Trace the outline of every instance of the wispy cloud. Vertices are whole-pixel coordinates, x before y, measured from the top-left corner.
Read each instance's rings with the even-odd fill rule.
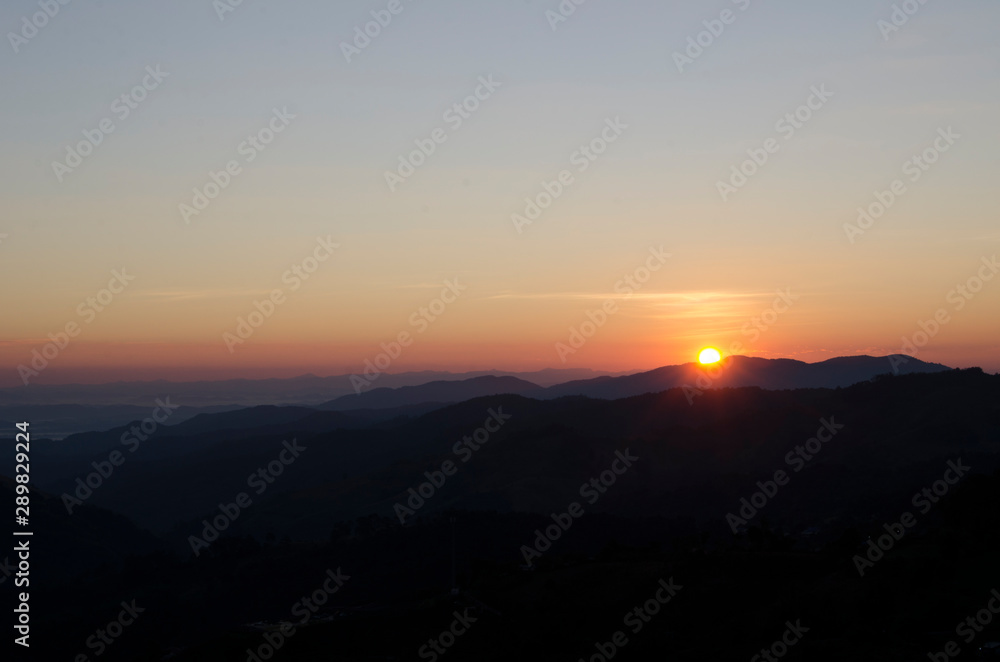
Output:
[[[227,299],[231,298],[257,296],[270,293],[270,289],[266,288],[260,289],[234,289],[210,289],[188,290],[149,290],[136,292],[134,296],[140,298],[153,299],[163,301],[185,301],[215,299]]]
[[[600,303],[611,298],[626,307],[621,314],[628,317],[652,320],[704,320],[706,325],[716,324],[720,332],[730,327],[732,323],[723,320],[744,319],[759,306],[765,306],[776,296],[773,291],[765,292],[685,291],[681,292],[635,292],[627,300],[622,294],[615,292],[594,292],[502,293],[491,296],[490,299],[584,302]],[[711,330],[701,327],[693,330],[696,335],[702,335]]]
[[[733,300],[762,299],[775,296],[773,292],[759,292],[747,293],[708,291],[690,291],[688,292],[635,292],[627,299],[631,301],[638,300],[653,301],[661,305],[673,305],[680,306]],[[606,292],[571,292],[525,293],[505,292],[496,294],[486,298],[493,299],[538,300],[561,300],[565,301],[582,300],[604,300],[609,299],[622,300],[626,299],[621,293],[610,291]]]

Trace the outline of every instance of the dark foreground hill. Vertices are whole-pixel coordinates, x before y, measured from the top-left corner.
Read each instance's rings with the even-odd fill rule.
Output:
[[[983,471],[994,465],[998,377],[975,371],[884,378],[846,388],[769,391],[757,388],[710,390],[696,395],[682,388],[615,401],[566,398],[545,401],[508,395],[479,398],[417,416],[373,423],[345,413],[288,408],[259,408],[198,417],[181,425],[163,428],[142,442],[124,429],[51,443],[37,442],[37,485],[57,493],[70,492],[118,447],[126,460],[95,492],[89,503],[121,512],[159,533],[190,525],[242,491],[263,489],[254,509],[234,525],[234,531],[317,539],[328,536],[331,522],[368,515],[392,516],[396,505],[449,460],[458,468],[420,509],[419,516],[451,508],[544,513],[577,497],[578,485],[607,469],[617,451],[628,449],[642,461],[593,508],[606,513],[698,517],[718,524],[717,511],[731,508],[756,481],[771,477],[777,469],[798,469],[795,499],[777,499],[766,513],[792,527],[825,529],[824,518],[852,519],[856,505],[879,501],[955,454],[978,459]],[[822,430],[827,420],[837,424],[834,439],[801,456],[794,451]],[[302,461],[280,466],[283,443],[295,438],[306,449]],[[505,420],[496,432],[486,433],[492,411],[501,411]],[[272,480],[251,478],[269,466],[282,472]],[[88,454],[68,455],[73,448],[88,448]]]
[[[984,607],[1000,578],[995,562],[1000,484],[1000,377],[967,370],[881,378],[840,389],[767,390],[756,388],[709,390],[693,396],[683,388],[611,401],[569,397],[546,401],[511,395],[478,398],[417,416],[367,423],[331,411],[267,420],[265,427],[240,426],[238,411],[214,426],[212,417],[157,431],[95,488],[87,503],[126,515],[159,535],[175,551],[133,558],[39,590],[63,606],[39,621],[66,636],[58,654],[71,660],[94,630],[106,624],[115,601],[135,598],[149,607],[132,639],[127,630],[106,659],[246,659],[268,641],[257,623],[291,620],[294,606],[321,587],[328,569],[351,577],[281,649],[286,659],[412,659],[467,609],[475,624],[449,647],[445,660],[590,659],[621,629],[629,639],[613,659],[746,660],[780,639],[790,621],[810,629],[783,659],[820,660],[918,660],[944,648],[962,619]],[[39,456],[32,477],[57,496],[108,455],[107,447],[93,457]],[[622,619],[646,604],[671,576],[683,588],[636,631]],[[998,635],[993,624],[962,645],[965,660]],[[243,492],[253,501],[229,521],[222,517]],[[208,542],[192,554],[191,537]]]

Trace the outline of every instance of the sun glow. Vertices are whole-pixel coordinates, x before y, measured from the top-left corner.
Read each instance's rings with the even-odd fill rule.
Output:
[[[710,364],[715,363],[721,360],[721,354],[717,349],[709,347],[702,350],[699,355],[699,362],[702,364]]]

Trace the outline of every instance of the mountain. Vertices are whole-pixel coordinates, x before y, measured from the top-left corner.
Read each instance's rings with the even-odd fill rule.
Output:
[[[344,396],[318,406],[320,410],[342,411],[356,409],[378,409],[398,407],[428,403],[453,403],[484,396],[503,394],[518,394],[527,395],[541,393],[542,388],[536,384],[514,377],[483,376],[461,381],[436,381],[421,385],[396,388],[378,388],[359,394]]]
[[[330,650],[351,652],[350,659],[404,659],[416,644],[445,628],[456,612],[477,619],[455,660],[592,658],[593,641],[609,641],[625,613],[647,603],[664,580],[684,587],[664,613],[629,644],[627,659],[657,659],[670,649],[677,660],[744,660],[789,619],[814,629],[790,658],[833,662],[872,649],[863,659],[917,660],[954,635],[945,629],[986,602],[995,579],[1000,517],[1000,377],[974,369],[878,376],[841,388],[765,389],[757,386],[709,389],[691,402],[681,387],[614,400],[572,396],[542,400],[516,395],[489,395],[421,412],[421,408],[341,411],[271,406],[207,415],[156,430],[133,454],[120,444],[118,430],[87,437],[92,456],[50,456],[42,439],[32,445],[32,486],[32,514],[40,582],[32,584],[32,624],[67,635],[38,641],[62,648],[39,659],[72,659],[80,646],[120,610],[121,600],[134,600],[146,612],[105,657],[132,661],[249,659],[301,601],[335,571],[349,580],[281,651],[289,659],[328,659]],[[94,493],[69,517],[59,496],[87,475]],[[868,362],[853,359],[824,366],[825,379],[858,379]],[[775,384],[796,374],[800,365],[764,363]],[[523,654],[523,639],[548,641],[537,657]],[[879,624],[887,612],[907,620],[888,632]],[[126,460],[111,470],[108,449],[121,450]],[[191,535],[212,541],[193,557]],[[11,481],[0,480],[0,497],[11,502]],[[12,560],[0,553],[0,585]],[[241,493],[253,501],[236,512],[232,505]],[[401,522],[397,503],[415,510]],[[758,366],[739,378],[763,379]],[[293,438],[302,458],[286,455]],[[541,550],[527,566],[527,549]]]
[[[718,369],[691,363],[636,373],[605,373],[582,369],[551,369],[521,373],[490,371],[459,373],[429,371],[379,375],[378,388],[357,397],[349,375],[325,377],[306,375],[290,379],[236,380],[193,382],[148,381],[85,385],[55,385],[33,384],[26,387],[0,388],[0,421],[32,420],[37,435],[58,438],[86,430],[106,429],[148,416],[160,398],[182,406],[170,417],[169,425],[177,424],[200,413],[264,405],[290,405],[318,407],[325,410],[374,409],[432,403],[450,403],[482,395],[505,392],[548,398],[577,395],[599,398],[617,398],[689,385],[697,387],[699,379],[710,387],[757,386],[772,389],[845,386],[892,372],[891,357],[844,357],[813,364],[786,359],[773,360],[736,356],[725,358]],[[906,357],[899,374],[941,371],[949,368]],[[409,389],[392,395],[390,389]],[[410,387],[427,387],[423,392]]]
[[[478,377],[461,381],[437,381],[419,385],[396,388],[381,387],[359,395],[344,396],[318,406],[321,410],[378,409],[430,403],[449,404],[487,395],[516,394],[538,399],[550,399],[569,396],[582,396],[601,399],[617,399],[689,386],[688,394],[692,396],[711,388],[756,387],[774,390],[806,388],[842,388],[893,372],[891,357],[854,356],[836,358],[813,364],[787,359],[767,359],[731,355],[718,364],[707,366],[695,363],[663,367],[651,371],[616,377],[608,376],[572,381],[543,388],[536,384],[512,377]],[[899,374],[933,373],[951,370],[947,366],[922,362],[911,357],[906,357],[906,363],[899,363]]]
[[[349,374],[323,377],[309,374],[287,379],[236,379],[216,381],[174,382],[164,380],[97,384],[71,384],[59,385],[33,384],[26,386],[0,388],[0,400],[5,406],[54,405],[131,405],[151,410],[156,399],[170,397],[172,401],[189,407],[279,405],[317,405],[341,396],[356,394]],[[546,369],[538,371],[521,373],[492,370],[461,373],[426,371],[381,375],[378,379],[378,387],[395,388],[419,385],[434,381],[461,381],[484,376],[516,377],[542,386],[546,386],[603,375],[621,375],[630,373],[610,373],[585,369]],[[22,413],[7,414],[12,419],[22,417]]]
[[[0,429],[11,429],[16,422],[27,421],[31,423],[32,435],[38,438],[61,439],[73,434],[89,431],[110,429],[130,421],[140,420],[151,415],[157,405],[151,399],[147,405],[88,405],[70,404],[0,406]],[[168,424],[180,423],[203,413],[215,413],[241,408],[235,404],[209,407],[194,407],[182,406],[171,412]]]
[[[296,439],[306,448],[305,461],[289,466],[234,529],[246,533],[279,532],[312,539],[328,535],[330,523],[373,514],[392,517],[394,504],[449,459],[463,466],[424,511],[459,507],[471,510],[543,512],[574,496],[581,482],[607,468],[615,451],[629,448],[642,459],[632,477],[601,502],[601,510],[626,515],[634,509],[657,516],[706,516],[737,501],[745,489],[783,465],[786,453],[815,434],[825,418],[848,426],[822,458],[800,498],[770,511],[804,527],[827,516],[843,517],[842,501],[823,501],[832,490],[859,503],[892,494],[897,480],[904,495],[913,476],[933,476],[935,462],[960,456],[975,461],[979,471],[996,469],[1000,439],[995,423],[1000,399],[1000,377],[973,370],[879,378],[842,389],[765,390],[757,387],[711,390],[690,403],[683,388],[615,400],[575,397],[541,400],[515,395],[491,395],[436,409],[419,417],[368,423],[347,412],[262,408],[210,415],[158,431],[125,461],[93,496],[92,503],[127,515],[143,526],[164,534],[178,524],[189,529],[220,504],[248,487],[248,477],[278,458],[286,440]],[[32,458],[41,488],[57,494],[69,490],[114,448],[122,449],[117,430],[88,440],[89,455],[53,456],[40,443]],[[472,436],[492,416],[491,410],[511,417],[473,453],[455,451],[455,444]],[[809,501],[808,517],[801,514]]]
[[[30,529],[41,534],[33,539],[32,572],[47,579],[71,576],[76,573],[92,570],[104,564],[121,563],[130,556],[166,551],[166,545],[146,531],[141,530],[123,516],[88,504],[73,506],[73,512],[69,513],[62,499],[57,495],[30,488]],[[0,475],[0,497],[6,503],[14,504],[17,484],[8,477]],[[16,557],[15,552],[5,551],[0,554],[5,557],[0,563],[0,585],[8,562]]]
[[[718,364],[708,366],[695,363],[664,367],[650,371],[622,377],[605,377],[571,382],[547,388],[541,397],[550,398],[574,395],[606,399],[615,399],[663,391],[671,388],[690,387],[690,394],[710,388],[725,388],[755,386],[767,389],[840,388],[868,380],[880,375],[893,373],[892,357],[853,356],[836,358],[813,364],[789,359],[766,359],[742,356],[729,356]],[[951,370],[947,366],[923,362],[911,357],[901,357],[907,360],[899,365],[899,375],[941,372]]]

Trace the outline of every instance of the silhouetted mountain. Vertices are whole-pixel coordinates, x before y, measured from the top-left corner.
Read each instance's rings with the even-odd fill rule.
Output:
[[[76,404],[24,405],[0,407],[0,428],[12,428],[15,422],[30,421],[32,434],[39,438],[60,439],[76,433],[99,430],[107,430],[134,420],[141,420],[150,415],[156,405],[155,398],[145,405],[80,405]],[[203,413],[216,413],[241,408],[234,405],[223,405],[211,407],[194,407],[182,406],[172,411],[167,424],[177,424]]]
[[[366,421],[350,413],[288,408],[260,408],[207,416],[155,432],[94,496],[93,503],[122,512],[157,531],[210,514],[220,501],[247,489],[247,477],[278,457],[284,441],[294,438],[309,449],[305,460],[287,468],[262,499],[233,528],[237,533],[272,531],[313,538],[324,535],[329,522],[368,514],[393,515],[393,504],[405,499],[408,489],[425,481],[424,473],[456,457],[455,444],[472,435],[497,408],[512,417],[469,460],[421,512],[452,508],[540,512],[557,507],[561,498],[572,500],[581,482],[606,470],[616,451],[629,447],[642,458],[634,473],[599,504],[599,511],[626,514],[636,508],[652,516],[708,517],[731,507],[747,489],[785,465],[784,455],[816,434],[822,419],[835,419],[848,427],[808,470],[811,480],[801,483],[796,497],[768,514],[802,528],[854,510],[840,505],[877,503],[951,454],[974,458],[983,469],[996,465],[1000,443],[990,418],[1000,408],[1000,378],[975,371],[951,371],[943,373],[881,378],[842,389],[764,390],[756,387],[707,391],[690,402],[684,388],[613,401],[571,397],[544,401],[513,395],[488,396],[441,408],[414,419]],[[117,431],[86,441],[94,456],[54,458],[43,452],[35,460],[44,489],[64,491],[120,442]],[[836,505],[827,501],[830,489],[840,496]],[[164,492],[173,494],[168,508],[161,499]]]
[[[378,388],[358,394],[348,395],[318,406],[317,409],[342,411],[363,408],[380,409],[432,403],[447,404],[484,396],[503,394],[528,394],[539,393],[543,390],[536,384],[512,377],[483,376],[460,381],[436,381],[421,385],[395,388]]]
[[[75,576],[109,563],[120,563],[127,557],[167,550],[164,542],[139,529],[123,515],[89,505],[73,506],[72,515],[58,496],[33,488],[30,493],[30,510],[29,527],[22,529],[38,533],[31,538],[32,579],[51,581]],[[0,499],[13,506],[15,499],[15,481],[0,475]],[[0,554],[14,556],[8,549]]]
[[[374,409],[436,402],[441,406],[486,395],[519,394],[541,399],[549,399],[573,395],[604,399],[615,399],[687,386],[693,392],[713,388],[753,386],[769,389],[826,388],[843,387],[871,379],[876,376],[893,372],[889,357],[841,357],[813,364],[787,359],[764,359],[732,355],[713,367],[691,363],[619,377],[604,376],[592,379],[573,381],[544,388],[517,378],[488,376],[456,381],[438,381],[418,385],[395,388],[381,387],[357,395],[353,394],[319,405],[318,409],[343,411],[362,407]],[[899,375],[945,371],[951,368],[906,357],[906,361],[899,363]]]
[[[91,519],[87,505],[68,522],[55,521],[60,500],[41,496],[37,541],[67,555],[80,548],[89,560],[38,586],[37,627],[67,635],[38,641],[59,650],[43,659],[71,659],[82,642],[117,613],[119,601],[135,598],[149,612],[106,653],[107,660],[246,660],[304,596],[311,596],[332,569],[341,568],[351,580],[280,651],[288,659],[327,659],[333,648],[346,659],[403,659],[465,609],[478,622],[448,655],[456,660],[590,658],[594,641],[608,641],[625,614],[650,600],[662,580],[673,577],[684,589],[629,645],[621,659],[653,659],[665,649],[684,661],[746,659],[790,618],[811,629],[788,659],[921,659],[955,635],[947,629],[985,604],[996,581],[997,514],[993,505],[1000,489],[1000,376],[973,369],[947,372],[878,377],[841,388],[781,390],[747,387],[706,390],[692,399],[680,388],[615,400],[574,397],[540,400],[517,395],[489,395],[412,416],[385,417],[400,410],[333,412],[302,408],[264,407],[205,416],[158,430],[96,487],[88,501],[155,529],[174,551],[137,557],[146,547],[129,522],[113,526]],[[116,431],[87,439],[94,456],[53,457],[32,447],[32,478],[54,495],[70,489],[121,444]],[[187,543],[243,491],[253,499],[196,558]],[[585,510],[528,568],[523,552],[575,502]],[[862,576],[856,565],[877,538],[885,549]],[[275,473],[263,494],[252,490],[247,479],[268,466]],[[580,490],[598,477],[610,482],[593,503]],[[293,438],[303,450],[295,462],[274,464]],[[900,540],[888,532],[906,511],[916,516]],[[625,472],[611,472],[619,453],[634,459]],[[400,523],[396,503],[416,510]],[[835,362],[850,380],[858,375],[850,365]],[[109,563],[94,567],[106,541]],[[734,531],[727,515],[746,518]]]
[[[319,377],[312,374],[286,379],[239,379],[215,381],[175,382],[163,380],[140,382],[120,382],[101,384],[77,384],[57,385],[35,384],[24,386],[0,388],[0,401],[8,406],[49,405],[129,405],[152,408],[155,399],[171,397],[173,402],[192,407],[279,405],[317,405],[338,397],[356,393],[350,375]],[[461,381],[483,376],[514,377],[544,386],[613,373],[584,369],[547,369],[539,371],[520,373],[491,370],[461,373],[441,371],[426,371],[379,375],[377,385],[381,388],[395,388],[425,384],[434,381]],[[14,419],[21,415],[15,412]]]
[[[837,358],[811,364],[789,359],[767,359],[730,355],[717,364],[708,366],[694,363],[665,367],[624,377],[604,377],[567,383],[547,388],[543,396],[548,398],[575,395],[597,398],[616,399],[681,387],[696,389],[755,386],[768,389],[822,388],[844,387],[894,372],[889,357],[854,356]],[[947,366],[922,362],[912,357],[903,357],[906,361],[899,364],[899,374],[940,372],[950,370]]]

